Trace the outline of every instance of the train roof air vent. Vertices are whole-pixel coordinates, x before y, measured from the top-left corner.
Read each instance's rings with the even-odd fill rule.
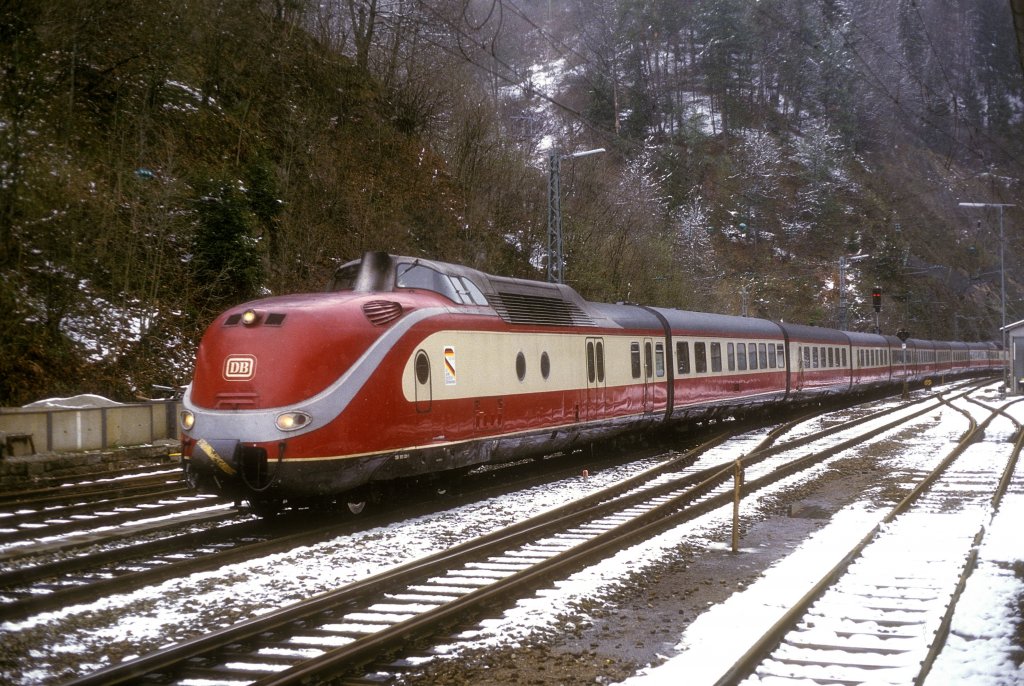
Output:
[[[488,295],[488,300],[497,313],[506,321],[516,324],[528,324],[558,326],[595,326],[593,319],[576,304],[557,297],[521,293],[500,292]]]
[[[403,311],[402,305],[393,301],[379,300],[367,302],[363,306],[364,313],[371,323],[377,326],[383,326],[399,318]]]

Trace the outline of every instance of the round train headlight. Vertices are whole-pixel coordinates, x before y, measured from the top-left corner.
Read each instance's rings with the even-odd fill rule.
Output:
[[[307,414],[302,412],[287,412],[278,416],[276,420],[276,426],[282,431],[293,431],[301,428],[305,426],[311,421],[311,417]]]
[[[259,321],[259,314],[256,310],[252,309],[248,309],[243,312],[241,319],[241,323],[246,326],[251,326],[255,324]]]
[[[195,423],[195,417],[193,413],[187,410],[181,412],[180,417],[180,423],[182,428],[186,431],[190,431],[193,427]]]

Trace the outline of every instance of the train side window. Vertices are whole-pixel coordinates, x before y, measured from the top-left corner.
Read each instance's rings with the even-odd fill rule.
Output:
[[[849,367],[848,366],[847,355],[847,349],[842,347],[841,351],[842,365],[845,368]]]
[[[811,367],[810,347],[806,346],[802,347],[803,355],[803,359],[804,365],[803,365],[805,369]]]
[[[470,279],[464,277],[452,276],[452,281],[459,293],[463,301],[467,304],[488,305],[487,299],[479,289]]]
[[[710,344],[711,362],[711,372],[722,372],[722,363],[721,344],[718,342],[713,342]]]
[[[758,369],[757,358],[757,344],[752,342],[748,344],[748,366],[750,370],[754,370]]]
[[[661,342],[655,345],[655,375],[659,378],[664,377],[665,373],[665,359],[664,346]]]
[[[631,368],[632,376],[635,380],[641,377],[641,365],[640,344],[637,342],[632,342],[630,347],[631,361]]]
[[[707,370],[707,355],[706,344],[703,342],[694,342],[694,351],[695,373],[705,373]]]
[[[767,349],[768,359],[768,363],[767,368],[772,369],[777,368],[776,346],[773,344],[768,344]]]
[[[826,349],[823,345],[820,349],[820,367],[824,368],[827,366],[826,361],[827,363],[826,356]]]
[[[736,367],[735,352],[735,344],[731,342],[727,344],[727,365],[728,371],[735,371]]]
[[[819,348],[815,345],[812,349],[812,368],[819,368]]]
[[[828,362],[828,367],[832,368],[835,364],[834,349],[830,347],[827,354]]]
[[[593,383],[596,379],[596,370],[595,347],[593,341],[587,341],[586,345],[587,367],[587,372],[588,382]]]
[[[605,365],[603,341],[599,340],[596,343],[596,364],[597,378],[598,382],[605,382]]]
[[[786,357],[785,346],[782,344],[776,344],[778,365],[779,368],[786,368]]]
[[[688,342],[677,342],[676,348],[677,368],[678,373],[681,375],[690,373],[690,369],[689,346]]]
[[[767,346],[766,342],[758,344],[759,356],[759,367],[762,369],[768,369]]]
[[[737,343],[737,366],[740,371],[745,371],[747,368],[747,349],[745,343]]]
[[[650,379],[653,375],[653,365],[652,346],[650,342],[645,342],[644,349],[645,373],[645,378]]]

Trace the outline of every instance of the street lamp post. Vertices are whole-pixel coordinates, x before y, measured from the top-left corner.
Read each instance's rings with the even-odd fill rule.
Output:
[[[1003,209],[1007,207],[1014,207],[1014,204],[1000,203],[974,203],[960,202],[958,206],[966,208],[989,208],[993,207],[998,208],[1000,244],[1000,270],[1001,292],[1001,340],[1004,357],[1004,384],[1008,376],[1010,356],[1007,348],[1006,327],[1006,300],[1005,277],[1005,249],[1003,215]]]
[[[547,281],[555,283],[564,283],[564,263],[560,200],[560,164],[562,160],[577,158],[605,152],[604,147],[565,155],[553,151],[549,156],[548,220],[547,271]]]

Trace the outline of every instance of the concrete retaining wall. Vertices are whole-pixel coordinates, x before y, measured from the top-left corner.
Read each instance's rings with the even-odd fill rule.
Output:
[[[146,445],[162,439],[174,439],[178,437],[177,417],[180,410],[180,403],[169,400],[106,407],[78,409],[24,408],[0,408],[0,433],[10,436],[29,435],[36,453],[70,452],[105,449],[122,446]],[[28,441],[20,440],[17,445],[26,445]]]

